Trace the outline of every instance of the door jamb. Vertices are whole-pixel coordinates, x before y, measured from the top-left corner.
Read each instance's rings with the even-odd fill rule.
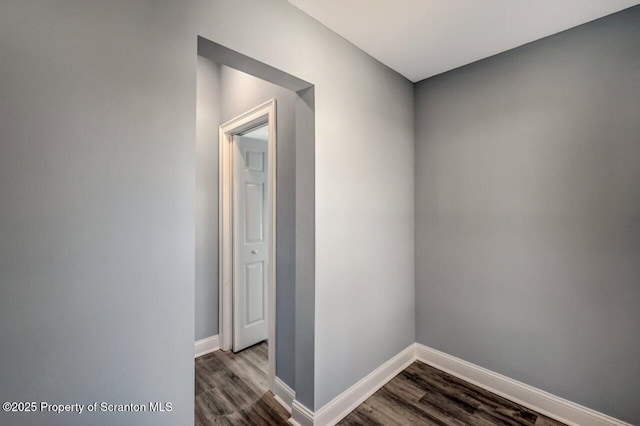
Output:
[[[271,390],[275,390],[276,342],[276,194],[277,139],[276,124],[276,99],[270,99],[264,103],[220,125],[219,132],[219,300],[219,326],[220,348],[224,351],[231,350],[233,338],[232,318],[233,306],[233,197],[233,136],[265,122],[268,124],[268,146],[267,150],[268,178],[268,189],[269,233],[268,298],[267,326],[268,330],[268,383]]]

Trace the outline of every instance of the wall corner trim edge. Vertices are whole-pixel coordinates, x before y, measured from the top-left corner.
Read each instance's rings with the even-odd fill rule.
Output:
[[[416,359],[438,369],[491,392],[502,397],[571,426],[631,426],[630,424],[607,415],[559,397],[539,389],[463,360],[416,342]]]
[[[219,335],[215,335],[207,338],[202,339],[195,342],[194,347],[195,358],[202,356],[220,349],[219,344]]]
[[[288,422],[294,426],[314,426],[315,422],[315,417],[314,412],[310,410],[300,402],[296,400],[294,400],[291,407],[292,409],[292,415]]]
[[[288,385],[278,377],[276,375],[274,383],[274,388],[273,390],[276,401],[281,405],[292,415],[292,406],[295,399],[295,391]]]

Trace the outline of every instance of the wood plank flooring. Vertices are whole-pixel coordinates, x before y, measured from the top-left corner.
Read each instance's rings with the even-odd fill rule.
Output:
[[[343,426],[364,425],[435,425],[458,426],[518,425],[557,426],[562,424],[420,362],[415,362],[359,406],[338,424]],[[236,354],[218,351],[196,359],[195,390],[195,422],[196,426],[221,425],[287,425],[289,414],[274,398],[267,385],[267,343],[262,343]]]
[[[415,362],[389,382],[346,417],[338,424],[343,426],[360,425],[442,425],[451,426],[520,425],[557,426],[562,424],[441,371],[420,362]]]
[[[267,343],[263,342],[238,353],[218,351],[199,357],[195,362],[195,426],[216,425],[288,425],[287,420],[291,415],[274,399],[273,394],[268,389],[267,365],[268,367]]]

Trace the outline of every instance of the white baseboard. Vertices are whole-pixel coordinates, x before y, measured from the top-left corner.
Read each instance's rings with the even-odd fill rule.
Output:
[[[289,413],[292,413],[292,406],[295,399],[295,391],[279,378],[275,376],[274,391],[274,395],[279,404],[283,406]]]
[[[194,346],[195,358],[197,358],[206,354],[210,353],[219,349],[219,336],[215,335],[207,338],[196,341]]]
[[[414,345],[412,344],[376,369],[315,412],[314,418],[316,426],[327,426],[334,425],[342,419],[399,373],[415,361],[415,352]]]
[[[292,409],[292,415],[288,422],[295,426],[314,426],[314,412],[310,410],[305,406],[298,401],[294,400],[291,407]]]
[[[458,358],[420,344],[416,343],[416,359],[436,368],[542,414],[569,425],[582,426],[632,426],[627,423],[533,387]]]
[[[277,401],[292,414],[289,423],[295,426],[333,426],[342,419],[399,373],[415,361],[418,360],[507,399],[571,426],[633,426],[628,423],[546,392],[424,345],[415,343],[396,355],[315,412],[311,410],[295,399],[295,392],[276,376],[274,393]],[[218,349],[218,335],[196,342],[196,357]]]

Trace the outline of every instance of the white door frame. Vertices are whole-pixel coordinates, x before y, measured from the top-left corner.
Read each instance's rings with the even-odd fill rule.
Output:
[[[272,99],[221,125],[219,129],[219,294],[220,348],[225,351],[231,350],[233,338],[233,200],[233,137],[263,123],[268,123],[268,146],[267,150],[268,176],[269,246],[268,283],[268,310],[267,314],[268,330],[268,374],[269,388],[274,391],[276,356],[276,229],[276,142],[276,100]]]

